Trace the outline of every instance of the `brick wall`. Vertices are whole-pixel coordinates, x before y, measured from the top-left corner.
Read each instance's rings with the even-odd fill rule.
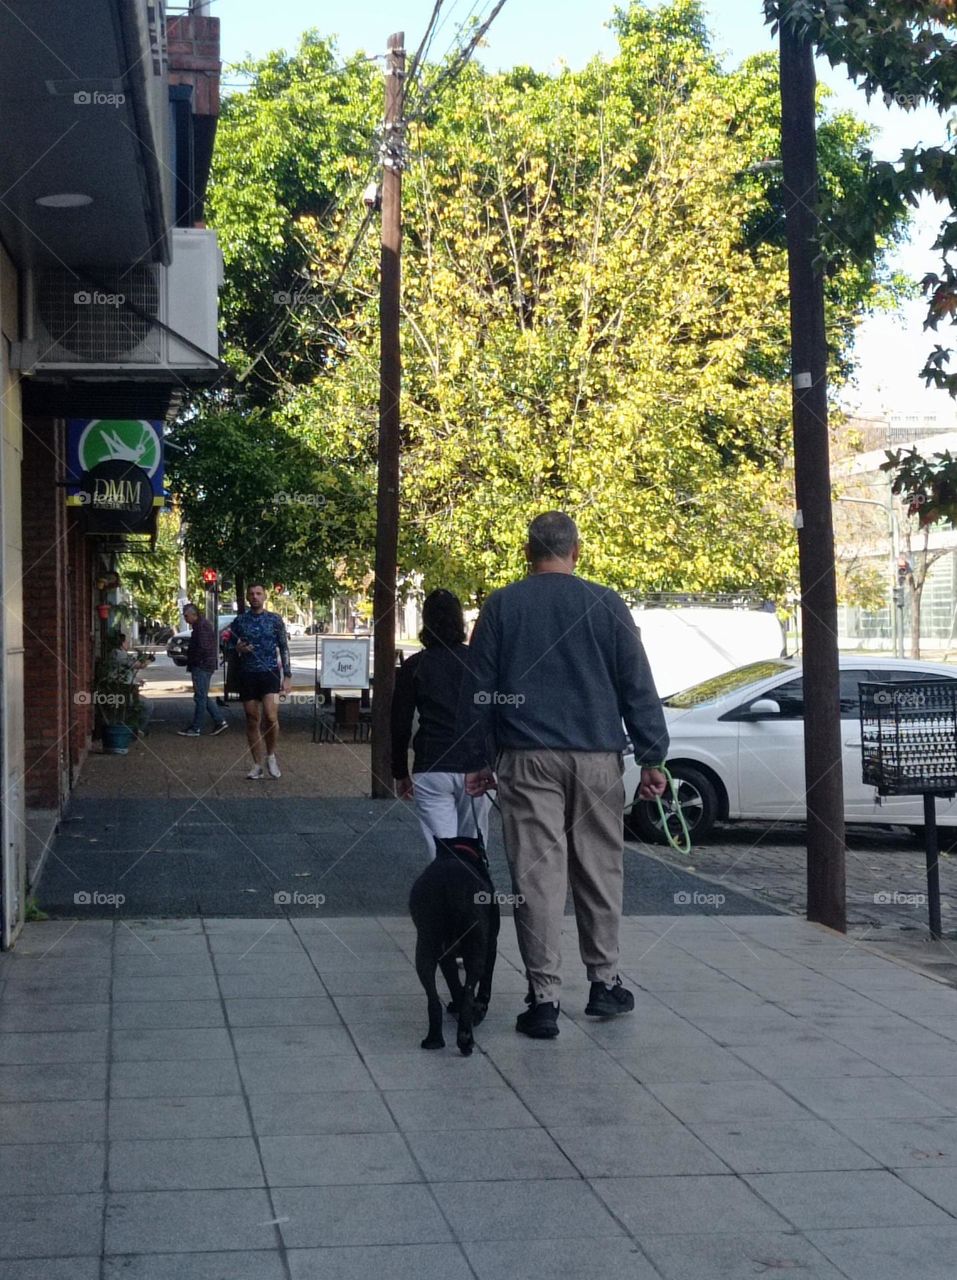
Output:
[[[169,84],[174,85],[190,84],[194,88],[192,109],[195,115],[218,117],[220,104],[219,90],[221,69],[220,56],[220,27],[218,18],[187,14],[173,17],[168,21],[168,34]]]

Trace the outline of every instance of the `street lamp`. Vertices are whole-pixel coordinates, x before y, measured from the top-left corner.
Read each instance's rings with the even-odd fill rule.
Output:
[[[898,564],[899,554],[897,525],[894,512],[893,495],[889,493],[887,501],[846,496],[838,496],[836,501],[875,506],[881,509],[887,515],[890,547],[890,613],[894,651],[895,657],[903,657],[904,638],[903,593],[898,584]]]

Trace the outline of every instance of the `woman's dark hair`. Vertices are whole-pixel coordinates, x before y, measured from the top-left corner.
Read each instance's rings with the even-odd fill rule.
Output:
[[[451,647],[463,644],[467,635],[461,602],[452,592],[442,589],[436,589],[427,596],[423,604],[422,615],[423,624],[419,637],[425,648],[441,645]]]

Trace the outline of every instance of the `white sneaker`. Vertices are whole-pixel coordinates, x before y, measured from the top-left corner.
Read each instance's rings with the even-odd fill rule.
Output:
[[[281,773],[275,754],[267,756],[266,767],[271,778],[277,779],[281,777]]]
[[[259,780],[264,778],[264,771],[261,765],[257,764],[247,773],[246,778],[249,780]]]

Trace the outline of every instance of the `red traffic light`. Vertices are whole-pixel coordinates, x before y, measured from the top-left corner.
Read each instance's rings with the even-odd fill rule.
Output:
[[[284,584],[280,583],[273,583],[273,589],[275,593],[280,594],[284,591]]]
[[[204,585],[214,585],[217,581],[217,570],[210,568],[204,569],[202,575]]]

